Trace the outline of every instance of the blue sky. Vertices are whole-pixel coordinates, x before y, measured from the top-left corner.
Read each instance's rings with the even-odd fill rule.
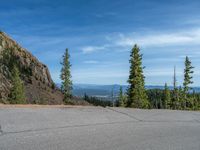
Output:
[[[132,47],[135,43],[139,44],[144,59],[143,64],[146,67],[144,71],[147,85],[162,85],[166,82],[170,85],[172,84],[173,68],[176,64],[178,82],[180,86],[183,78],[184,61],[185,55],[189,56],[195,68],[194,81],[196,86],[200,86],[200,4],[200,0],[139,0],[55,0],[1,0],[0,9],[0,29],[8,34],[24,47],[33,53],[42,62],[48,65],[53,79],[58,84],[60,81],[59,77],[61,66],[60,67],[61,57],[65,50],[65,48],[69,48],[71,57],[73,82],[76,83],[101,84],[127,84],[127,80],[129,72],[129,54]]]

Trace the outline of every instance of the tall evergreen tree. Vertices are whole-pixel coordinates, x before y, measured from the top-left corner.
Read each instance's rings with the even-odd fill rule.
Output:
[[[191,89],[191,87],[189,85],[193,84],[192,77],[193,79],[192,74],[195,72],[191,69],[195,68],[191,65],[191,62],[187,56],[186,55],[185,62],[184,77],[183,87],[184,95],[184,108],[188,107],[186,106],[188,102],[188,98],[187,95]]]
[[[124,88],[120,87],[118,99],[120,108],[121,107],[124,107],[125,105],[125,97],[123,93],[123,89]]]
[[[131,51],[130,57],[130,61],[129,61],[131,65],[130,68],[130,73],[128,82],[130,85],[129,89],[128,90],[128,101],[127,105],[128,107],[141,108],[148,108],[149,104],[147,98],[147,96],[145,88],[145,77],[143,74],[143,69],[144,67],[142,65],[142,55],[140,54],[140,50],[138,46],[136,45],[135,44]]]
[[[12,71],[12,85],[13,85],[11,90],[10,97],[10,103],[15,104],[24,104],[26,102],[25,99],[24,86],[22,80],[20,78],[20,73],[17,67],[14,64]]]
[[[70,59],[69,61],[70,57],[68,49],[66,49],[65,54],[63,56],[63,60],[61,64],[62,66],[61,73],[60,77],[62,81],[61,85],[61,89],[64,95],[64,102],[65,104],[69,103],[72,96],[72,86],[70,67],[71,69]]]
[[[167,83],[165,83],[164,96],[164,101],[165,107],[166,109],[170,109],[171,105],[171,98],[170,91],[167,85]]]

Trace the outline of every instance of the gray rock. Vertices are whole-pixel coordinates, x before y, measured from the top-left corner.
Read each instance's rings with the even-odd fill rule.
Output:
[[[25,86],[25,90],[28,103],[35,103],[36,101],[42,104],[61,104],[62,102],[63,96],[61,92],[57,89],[52,89],[52,85],[54,84],[48,69],[45,65],[39,62],[38,59],[25,49],[21,47],[18,43],[11,39],[9,36],[2,32],[0,32],[0,52],[2,52],[9,49],[12,50],[12,54],[20,66],[19,67],[27,70],[30,72],[27,74],[21,71],[22,79],[24,82]],[[0,84],[1,95],[0,99],[7,99],[11,86],[11,82],[10,82],[8,77],[10,73],[11,70],[9,70],[8,66],[2,66],[2,62],[0,68]]]

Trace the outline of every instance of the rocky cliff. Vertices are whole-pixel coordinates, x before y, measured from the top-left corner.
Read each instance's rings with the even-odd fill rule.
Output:
[[[0,97],[1,101],[5,102],[8,97],[10,89],[12,86],[11,80],[10,82],[11,71],[8,65],[9,64],[8,59],[9,58],[15,62],[21,73],[21,79],[24,81],[26,98],[27,98],[27,103],[51,104],[61,104],[62,102],[63,96],[59,89],[56,88],[54,83],[53,82],[48,69],[47,66],[39,62],[38,59],[25,49],[21,47],[18,43],[11,39],[9,36],[2,32],[0,32],[0,58],[2,61],[3,53],[5,52],[9,52],[9,57],[5,59],[5,57],[2,62],[1,60],[0,69]]]

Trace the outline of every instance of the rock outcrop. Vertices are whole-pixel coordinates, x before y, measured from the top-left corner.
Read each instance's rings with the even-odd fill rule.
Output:
[[[11,51],[11,54],[16,63],[17,63],[21,73],[21,79],[24,81],[26,98],[27,98],[27,103],[51,104],[62,104],[63,95],[62,94],[59,89],[56,88],[54,83],[51,77],[48,69],[47,66],[39,62],[38,59],[25,49],[21,47],[18,43],[11,39],[9,36],[2,32],[0,32],[0,59],[2,59],[2,53],[6,51]],[[9,78],[10,75],[11,77],[11,71],[8,65],[1,63],[0,70],[0,97],[1,101],[5,102],[8,97],[10,89],[12,86],[12,84]]]

